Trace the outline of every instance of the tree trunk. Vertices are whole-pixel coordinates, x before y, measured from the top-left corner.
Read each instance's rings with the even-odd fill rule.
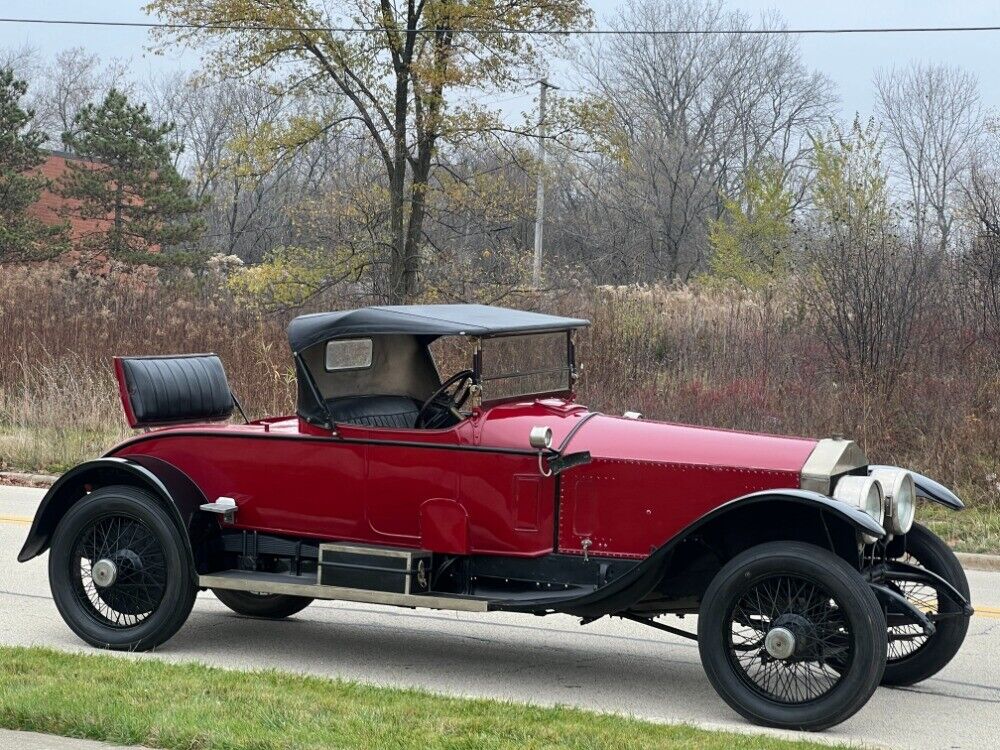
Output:
[[[415,271],[407,261],[407,241],[406,220],[407,210],[406,180],[408,161],[407,127],[410,65],[412,57],[412,39],[409,39],[399,61],[395,66],[396,79],[394,105],[392,167],[389,174],[390,190],[390,226],[392,247],[390,262],[390,287],[388,293],[389,304],[405,304],[413,294],[415,285]],[[411,15],[407,37],[413,37],[416,19]]]
[[[433,144],[426,141],[421,143],[418,158],[414,167],[411,191],[411,208],[406,236],[404,258],[403,256],[406,285],[406,294],[408,298],[415,297],[419,291],[418,285],[420,262],[420,249],[423,223],[426,212],[426,196],[429,180],[430,167]]]
[[[389,285],[387,300],[389,304],[402,304],[406,302],[407,293],[406,244],[405,217],[405,165],[399,165],[390,178],[390,216],[391,246]]]
[[[114,256],[120,256],[122,251],[123,239],[123,205],[124,201],[123,194],[124,190],[121,182],[117,181],[115,189],[115,203],[113,217],[114,231],[112,236],[111,253]]]

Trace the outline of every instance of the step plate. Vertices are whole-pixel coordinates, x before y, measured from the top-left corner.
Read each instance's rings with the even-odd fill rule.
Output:
[[[199,586],[205,588],[291,595],[317,599],[349,601],[431,609],[473,612],[488,612],[488,600],[427,594],[405,594],[392,592],[367,590],[299,582],[287,575],[267,573],[251,573],[240,571],[226,571],[212,574],[199,576]]]

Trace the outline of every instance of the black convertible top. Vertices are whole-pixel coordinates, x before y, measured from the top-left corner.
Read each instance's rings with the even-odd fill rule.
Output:
[[[430,340],[447,335],[491,336],[558,331],[589,326],[589,321],[498,307],[474,304],[438,304],[436,305],[376,306],[350,310],[310,314],[294,318],[288,328],[288,338],[292,351],[297,353],[326,340],[366,336],[397,334],[421,336]]]

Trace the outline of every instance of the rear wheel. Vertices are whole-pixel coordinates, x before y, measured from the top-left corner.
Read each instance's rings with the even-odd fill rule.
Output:
[[[289,617],[303,610],[313,601],[311,598],[285,595],[248,592],[217,589],[213,589],[213,594],[228,608],[241,615],[270,619],[280,619]]]
[[[50,587],[58,610],[71,629],[82,639],[93,646],[117,650],[143,651],[157,647],[174,635],[187,619],[197,594],[189,558],[181,533],[157,498],[145,490],[130,486],[110,486],[93,491],[74,505],[59,522],[52,539],[49,560]]]
[[[969,625],[969,618],[963,615],[959,606],[946,597],[939,597],[934,589],[920,583],[909,581],[892,581],[890,575],[889,584],[921,610],[930,615],[949,615],[935,621],[936,631],[932,636],[925,635],[922,626],[909,624],[888,627],[888,659],[882,685],[908,686],[929,678],[942,669],[955,655],[964,641]],[[966,575],[956,556],[945,542],[924,526],[915,522],[903,540],[904,554],[897,559],[926,569],[942,577],[968,600],[970,593]]]
[[[699,616],[698,633],[701,659],[707,675],[717,692],[732,708],[754,723],[781,728],[817,731],[838,724],[856,713],[868,700],[880,682],[886,659],[885,620],[877,599],[860,574],[840,558],[821,548],[797,542],[776,542],[757,546],[733,558],[715,577],[706,592]]]

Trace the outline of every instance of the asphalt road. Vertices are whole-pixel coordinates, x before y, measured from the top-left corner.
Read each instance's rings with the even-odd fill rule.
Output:
[[[666,721],[681,721],[709,727],[755,732],[717,697],[703,674],[695,644],[625,621],[604,619],[581,628],[571,617],[413,611],[360,604],[317,602],[293,619],[282,622],[257,621],[233,614],[209,594],[202,594],[187,625],[153,657],[169,660],[194,660],[229,668],[273,668],[394,685],[419,686],[447,694],[489,696],[525,702],[572,705]],[[911,689],[881,689],[854,718],[816,738],[895,748],[995,748],[1000,736],[1000,573],[968,572],[977,609],[963,650],[941,674]],[[90,652],[63,624],[51,599],[46,574],[47,556],[23,565],[15,561],[42,491],[0,486],[0,644],[38,645]],[[672,624],[694,630],[694,621],[669,618]]]

